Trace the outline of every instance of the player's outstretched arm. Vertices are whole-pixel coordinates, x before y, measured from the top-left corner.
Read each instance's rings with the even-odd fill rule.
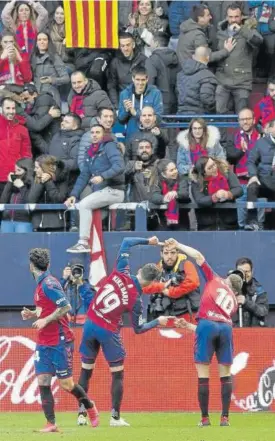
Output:
[[[193,332],[197,331],[196,330],[197,326],[189,322],[188,322],[183,318],[178,318],[180,319],[175,319],[174,323],[177,328],[187,329]]]
[[[198,266],[202,266],[203,265],[205,261],[205,257],[197,250],[193,248],[180,243],[175,240],[176,239],[171,238],[171,239],[166,240],[164,244],[167,245],[176,247],[178,250],[184,253],[188,256],[195,260]]]
[[[132,325],[135,333],[137,334],[141,334],[149,331],[150,330],[159,326],[163,326],[164,327],[166,326],[168,321],[171,317],[167,316],[163,316],[149,322],[145,323],[143,321],[142,311],[143,311],[142,303],[142,299],[138,299],[133,308],[131,314]]]
[[[150,238],[132,237],[127,237],[123,239],[118,255],[116,266],[116,269],[121,272],[130,272],[129,266],[129,262],[130,252],[131,248],[138,245],[158,245],[159,241],[157,237],[155,236]]]

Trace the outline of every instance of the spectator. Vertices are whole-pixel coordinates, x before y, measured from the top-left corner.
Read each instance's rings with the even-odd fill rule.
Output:
[[[212,71],[208,67],[210,52],[209,48],[205,47],[197,47],[192,58],[186,59],[182,65],[182,70],[178,73],[177,78],[178,102],[178,114],[189,114],[193,113],[196,114],[215,113],[216,107],[215,95],[216,89],[218,83],[216,78]]]
[[[157,265],[161,271],[161,278],[160,287],[165,282],[171,282],[168,288],[162,288],[159,294],[152,295],[150,299],[150,303],[148,307],[148,316],[147,320],[151,320],[163,315],[179,317],[184,317],[189,321],[195,323],[195,315],[198,310],[200,299],[200,279],[196,267],[191,261],[187,260],[187,256],[181,253],[172,245],[164,245],[161,250],[161,259]],[[142,290],[146,294],[150,293],[155,286],[155,282]]]
[[[69,51],[69,55],[73,56],[73,63],[77,71],[83,72],[86,77],[93,80],[97,82],[102,89],[106,90],[107,76],[107,68],[109,64],[112,54],[109,50],[101,49],[77,48]]]
[[[168,45],[169,39],[167,34],[162,33],[154,34],[153,39],[151,44],[152,54],[146,61],[146,69],[148,73],[149,84],[154,84],[161,91],[163,100],[163,110],[165,114],[175,113],[177,108],[177,100],[175,91],[177,74],[179,70],[178,58],[176,52],[171,49],[168,49]]]
[[[268,295],[263,287],[253,275],[253,263],[251,259],[247,257],[241,257],[236,262],[236,269],[243,272],[245,277],[242,289],[242,295],[238,296],[238,303],[242,305],[243,327],[256,327],[260,326],[262,327],[267,326],[266,319],[267,319],[269,310]],[[233,322],[235,326],[239,326],[239,314],[238,312],[234,318],[233,316]]]
[[[35,161],[35,178],[28,195],[28,203],[47,204],[61,204],[66,198],[68,194],[68,178],[69,176],[64,163],[58,160],[54,156],[48,155],[40,155]],[[64,211],[36,210],[32,214],[32,222],[34,231],[53,231],[64,230],[66,226],[66,221]]]
[[[247,202],[257,202],[257,197],[267,197],[270,201],[275,201],[275,181],[274,177],[275,167],[275,120],[269,121],[269,134],[267,134],[256,142],[255,146],[251,151],[248,157],[247,167],[248,169],[249,180],[247,184]],[[258,231],[261,227],[257,220],[257,209],[248,209],[248,223],[245,227],[246,230]],[[272,227],[274,223],[272,218]]]
[[[255,123],[256,125],[260,125],[262,130],[266,127],[267,123],[275,119],[275,106],[274,102],[275,100],[275,76],[274,78],[269,79],[267,85],[267,95],[260,100],[254,107]]]
[[[65,19],[64,10],[62,6],[57,6],[54,12],[53,18],[51,20],[48,25],[49,33],[52,42],[55,48],[56,52],[65,63],[66,57],[65,34]]]
[[[33,179],[33,161],[29,158],[23,158],[16,161],[14,173],[9,173],[8,177],[8,181],[5,186],[0,199],[0,204],[27,204],[28,196]],[[23,233],[32,232],[32,226],[29,212],[25,210],[20,211],[16,210],[9,211],[5,210],[3,214],[3,219],[1,225],[1,233]]]
[[[31,62],[34,78],[34,82],[37,89],[38,93],[48,93],[53,96],[58,107],[61,105],[58,87],[65,84],[68,84],[70,80],[65,66],[59,55],[55,51],[55,49],[48,34],[44,32],[38,33],[35,47],[31,57]]]
[[[159,124],[157,124],[157,117],[153,108],[149,106],[147,106],[142,109],[140,116],[140,124],[138,129],[131,137],[127,143],[126,148],[126,158],[131,159],[135,159],[139,141],[143,139],[150,140],[151,143],[158,159],[163,159],[166,154],[166,148],[169,141],[167,130],[160,128]]]
[[[160,209],[158,212],[160,220],[160,228],[165,230],[169,229],[176,230],[189,229],[189,219],[187,210],[181,209],[179,207],[179,203],[186,203],[190,202],[187,180],[180,176],[175,164],[170,159],[163,159],[156,162],[150,182],[150,193],[151,195],[150,202],[156,205],[160,205],[167,204],[167,208],[166,211]]]
[[[148,201],[150,197],[150,181],[153,168],[157,158],[154,152],[153,146],[149,139],[144,138],[144,139],[139,141],[136,154],[136,159],[128,161],[126,165],[125,176],[127,181],[130,185],[130,192],[129,196],[130,202],[137,202]]]
[[[182,65],[186,59],[190,58],[194,54],[197,47],[203,46],[207,47],[211,46],[211,41],[208,40],[206,32],[212,18],[208,7],[204,5],[193,6],[193,10],[190,18],[182,23],[180,27],[180,35],[177,48],[177,53],[180,64]],[[215,62],[228,57],[229,53],[235,48],[235,44],[230,37],[225,43],[222,49],[216,52],[211,52],[210,57],[210,62]]]
[[[40,150],[40,146],[44,141],[49,145],[53,136],[59,129],[59,120],[61,113],[59,109],[55,107],[55,101],[52,95],[46,93],[38,94],[34,84],[27,84],[25,87],[21,97],[23,101],[24,108],[23,115],[26,119],[26,125],[29,131],[32,142],[32,148],[35,156],[42,153]]]
[[[121,91],[131,84],[132,80],[132,72],[139,66],[144,66],[146,58],[144,54],[136,46],[133,36],[129,33],[124,32],[119,35],[119,50],[110,63],[108,74],[107,88],[110,99],[115,109],[118,109],[119,99],[119,95]]]
[[[249,154],[254,147],[260,136],[254,124],[255,123],[253,111],[248,108],[240,111],[238,116],[240,128],[235,132],[233,143],[227,143],[227,159],[229,163],[234,164],[234,171],[240,181],[243,191],[243,196],[237,200],[243,201],[247,201],[247,184],[249,180],[247,164]],[[247,209],[242,207],[237,209],[238,219],[238,224],[240,229],[243,229],[247,223]],[[264,210],[258,210],[258,219],[259,223],[263,223],[264,217]]]
[[[210,1],[202,2],[209,7],[210,12],[212,19],[212,23],[216,31],[218,28],[219,22],[220,24],[226,15],[227,9],[232,3],[232,1],[221,1],[211,0],[213,1]],[[248,2],[246,1],[237,1],[233,3],[235,3],[238,5],[243,13],[248,14],[249,12]]]
[[[218,48],[223,48],[228,38],[232,38],[235,43],[234,49],[225,60],[220,60],[216,72],[216,77],[220,84],[217,88],[216,93],[216,101],[217,113],[221,114],[228,113],[230,99],[233,98],[234,102],[234,108],[237,113],[244,108],[248,107],[248,100],[252,87],[252,67],[253,55],[255,51],[261,44],[263,39],[256,29],[256,20],[252,18],[248,19],[243,16],[239,4],[233,3],[227,8],[227,17],[225,21],[221,23],[220,28],[217,34],[218,44]]]
[[[55,156],[57,160],[61,160],[65,166],[66,169],[69,173],[69,188],[72,188],[78,175],[78,167],[77,160],[80,140],[83,134],[83,130],[81,128],[81,121],[80,117],[74,114],[68,113],[63,119],[60,126],[60,130],[55,133],[50,143],[48,143],[41,138],[40,140],[39,149],[43,154]]]
[[[212,157],[202,156],[196,163],[193,170],[192,175],[191,189],[194,200],[201,209],[195,210],[198,226],[198,230],[231,230],[237,228],[237,214],[235,209],[213,209],[214,204],[229,201],[233,201],[242,195],[242,188],[235,174],[229,170],[228,164],[224,161]]]
[[[127,123],[126,136],[126,142],[137,129],[141,112],[144,106],[150,106],[153,108],[156,115],[158,118],[163,112],[163,105],[161,92],[154,86],[148,84],[148,75],[146,70],[142,68],[138,68],[133,71],[132,81],[134,82],[121,92],[119,102],[118,119],[123,124]]]
[[[171,35],[169,44],[169,48],[176,51],[179,37],[180,33],[180,24],[190,18],[192,11],[193,6],[199,5],[200,1],[173,0],[170,2],[168,15],[169,19],[169,27]]]
[[[48,21],[48,12],[38,1],[24,2],[17,2],[17,0],[9,1],[4,8],[1,15],[4,27],[11,31],[16,37],[16,41],[21,51],[29,54],[30,55],[35,45],[35,40],[38,32],[40,32],[46,25]]]
[[[1,135],[0,140],[0,196],[5,186],[9,175],[9,174],[14,171],[16,162],[20,159],[25,158],[31,158],[31,144],[28,130],[23,125],[25,121],[23,117],[16,115],[16,103],[12,99],[6,98],[2,102],[2,113],[0,116],[0,131]]]
[[[2,33],[1,40],[0,68],[0,85],[7,84],[14,84],[18,86],[22,86],[26,83],[29,83],[32,79],[32,74],[30,64],[28,58],[21,53],[15,41],[13,34],[7,31]]]
[[[100,124],[104,128],[105,136],[108,136],[114,140],[112,141],[117,141],[115,135],[111,131],[114,123],[115,117],[114,112],[112,108],[100,108],[98,112],[97,116],[92,118],[91,123],[91,129],[95,125]],[[91,145],[91,130],[83,135],[80,142],[78,153],[78,166],[81,172],[85,162],[86,155]]]
[[[275,59],[274,55],[275,51],[275,32],[274,25],[270,24],[274,19],[274,13],[275,1],[257,1],[249,1],[247,2],[252,11],[252,15],[256,18],[257,22],[257,29],[259,33],[263,36],[264,43],[266,51],[265,64],[265,70],[269,78],[275,75]]]
[[[76,114],[82,118],[82,128],[86,130],[90,129],[91,119],[96,116],[99,109],[105,107],[112,107],[111,103],[105,91],[102,90],[97,82],[93,80],[88,80],[86,76],[82,72],[76,71],[71,76],[71,80],[72,88],[68,97],[68,101],[71,112]]]
[[[144,52],[146,56],[151,56],[151,50],[149,49],[154,33],[165,30],[163,24],[161,20],[157,15],[154,10],[154,2],[147,0],[138,0],[138,10],[129,16],[129,25],[126,31],[132,33],[136,41],[138,47],[144,48]]]
[[[124,160],[118,145],[109,137],[104,137],[104,128],[98,124],[91,128],[92,143],[86,157],[84,166],[71,193],[71,196],[64,202],[68,206],[74,205],[77,199],[80,199],[80,195],[89,183],[92,193],[80,201],[79,206],[80,226],[79,230],[80,236],[78,243],[66,250],[71,253],[86,253],[91,251],[89,244],[90,232],[94,210],[116,203],[121,203],[124,199],[124,183],[125,179],[124,174]]]
[[[178,170],[181,175],[188,175],[192,167],[198,160],[202,156],[210,156],[218,159],[225,160],[226,158],[224,151],[220,144],[220,131],[214,126],[207,126],[206,121],[200,118],[193,118],[190,123],[188,130],[183,131],[178,134],[177,139],[179,146],[177,157],[177,166]]]

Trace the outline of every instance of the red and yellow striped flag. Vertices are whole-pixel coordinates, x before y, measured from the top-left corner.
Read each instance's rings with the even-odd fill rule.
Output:
[[[63,0],[65,19],[66,47],[71,48],[113,48],[115,49],[119,47],[118,36],[118,0]]]

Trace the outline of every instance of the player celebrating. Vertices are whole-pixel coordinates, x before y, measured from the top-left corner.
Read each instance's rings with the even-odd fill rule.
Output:
[[[185,319],[176,319],[175,324],[179,327],[186,327],[196,332],[194,355],[196,367],[198,375],[198,395],[202,418],[198,426],[210,426],[210,421],[208,412],[209,396],[209,367],[215,351],[219,366],[219,371],[221,384],[222,412],[220,426],[229,426],[229,412],[232,390],[232,383],[230,371],[233,360],[233,348],[232,325],[231,317],[236,311],[238,307],[238,302],[236,296],[240,295],[243,281],[239,274],[231,274],[225,279],[222,278],[215,274],[200,252],[190,247],[180,244],[173,239],[169,239],[165,244],[174,245],[182,252],[193,258],[200,267],[206,280],[206,284],[201,299],[199,310],[197,315],[198,325],[186,324]]]
[[[125,352],[120,335],[120,328],[122,324],[122,316],[125,311],[130,311],[134,331],[138,334],[146,332],[159,325],[166,326],[169,317],[161,317],[146,324],[142,324],[142,288],[160,277],[160,272],[156,264],[146,264],[138,271],[137,276],[130,275],[129,260],[129,252],[131,247],[138,245],[158,245],[158,240],[155,236],[149,239],[137,238],[125,238],[120,248],[116,265],[112,272],[99,288],[88,310],[86,322],[84,326],[82,341],[80,347],[80,352],[82,356],[82,367],[79,382],[87,393],[90,380],[100,348],[101,347],[106,360],[109,365],[112,376],[111,394],[112,398],[112,410],[110,422],[110,426],[130,426],[120,415],[120,410],[123,394],[124,361]],[[79,411],[78,424],[85,425],[85,411],[82,407]]]
[[[51,389],[51,383],[52,377],[56,375],[60,382],[62,388],[73,395],[78,400],[79,405],[83,404],[87,410],[89,418],[93,427],[98,426],[98,413],[94,403],[89,400],[86,393],[80,385],[74,383],[72,376],[73,346],[74,335],[69,327],[67,314],[71,307],[58,280],[49,273],[50,255],[48,249],[34,248],[29,252],[30,270],[37,283],[34,298],[36,308],[34,312],[24,307],[21,313],[23,320],[38,318],[33,324],[33,327],[38,330],[37,346],[35,352],[35,371],[38,378],[38,382],[41,398],[42,406],[47,422],[46,426],[39,432],[57,432],[59,431],[55,422],[54,401]]]

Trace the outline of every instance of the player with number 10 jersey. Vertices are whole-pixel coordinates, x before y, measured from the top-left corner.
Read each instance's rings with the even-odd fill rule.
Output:
[[[129,426],[120,416],[120,409],[123,392],[123,377],[125,352],[120,335],[123,313],[129,312],[134,330],[138,334],[144,333],[160,325],[165,326],[169,317],[161,317],[148,323],[143,323],[142,288],[149,285],[160,278],[160,271],[155,264],[145,264],[138,272],[136,276],[130,274],[129,261],[129,252],[132,247],[138,245],[158,245],[158,239],[154,237],[149,239],[137,238],[125,238],[120,248],[115,268],[109,276],[103,281],[91,303],[87,315],[87,319],[84,326],[80,352],[82,356],[82,367],[79,381],[84,390],[88,390],[89,381],[95,366],[95,361],[101,347],[105,358],[109,365],[112,376],[111,394],[112,398],[112,410],[110,426]],[[79,409],[78,423],[85,416],[85,408]]]

